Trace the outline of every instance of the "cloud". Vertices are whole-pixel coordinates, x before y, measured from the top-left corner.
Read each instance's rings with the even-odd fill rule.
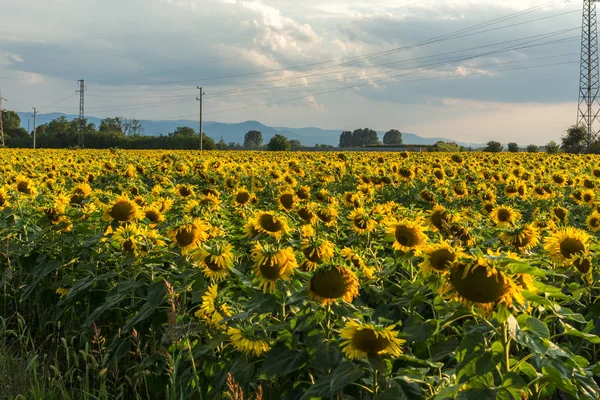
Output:
[[[23,83],[27,85],[32,85],[41,84],[45,82],[45,79],[39,74],[21,71],[16,71],[17,78]]]

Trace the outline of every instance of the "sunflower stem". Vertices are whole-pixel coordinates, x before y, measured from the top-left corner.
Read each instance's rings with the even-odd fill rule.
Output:
[[[508,334],[508,328],[506,320],[502,325],[503,337],[503,343],[505,355],[505,363],[506,371],[510,373],[510,344],[511,340]]]
[[[378,370],[379,369],[375,368],[373,374],[373,392],[376,396],[379,392],[378,381]]]

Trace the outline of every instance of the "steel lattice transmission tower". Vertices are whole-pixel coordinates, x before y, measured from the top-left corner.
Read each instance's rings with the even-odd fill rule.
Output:
[[[5,145],[5,139],[3,126],[2,115],[3,113],[2,102],[7,100],[3,98],[0,90],[0,144],[3,148]]]
[[[78,140],[78,147],[83,149],[84,145],[84,136],[83,136],[85,128],[84,111],[84,101],[85,85],[84,80],[78,80],[80,87],[77,91],[80,95],[79,116],[79,121],[80,127],[79,125]]]
[[[579,107],[578,112],[577,125],[586,128],[587,132],[587,146],[589,148],[598,132],[595,127],[600,113],[600,101],[599,97],[600,83],[600,74],[598,50],[597,21],[596,2],[600,0],[583,0],[583,11],[581,55],[580,78]]]

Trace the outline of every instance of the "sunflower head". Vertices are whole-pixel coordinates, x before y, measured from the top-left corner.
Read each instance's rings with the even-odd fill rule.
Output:
[[[288,212],[292,210],[297,203],[298,199],[294,191],[288,190],[283,192],[278,196],[277,201],[279,205],[279,206],[283,211]]]
[[[185,254],[192,250],[197,249],[201,244],[203,242],[208,239],[208,233],[212,227],[206,222],[200,219],[196,219],[190,222],[181,224],[169,232],[169,236],[173,239],[175,245],[177,245],[181,250],[182,254]]]
[[[270,350],[270,346],[268,338],[258,334],[250,327],[242,328],[228,327],[227,333],[234,348],[238,351],[249,357],[251,356],[258,357]]]
[[[122,223],[134,221],[143,218],[143,214],[140,208],[136,203],[125,196],[120,196],[112,203],[105,207],[104,212],[104,219],[111,221],[115,221]]]
[[[432,272],[443,273],[447,272],[451,264],[456,261],[458,257],[462,255],[462,249],[453,247],[445,241],[440,242],[440,243],[427,246],[424,250],[422,256],[424,260],[419,266],[424,273],[428,273]]]
[[[253,219],[255,231],[262,233],[275,238],[280,239],[290,231],[287,221],[284,217],[280,216],[273,212],[267,211],[259,211]]]
[[[508,306],[512,305],[514,298],[520,302],[523,301],[519,288],[510,277],[492,265],[485,258],[467,258],[455,261],[450,267],[450,271],[448,275],[448,284],[443,291],[453,290],[458,298],[468,305],[473,304],[480,306],[485,310],[491,310],[497,303],[502,303]]]
[[[368,212],[362,207],[354,209],[349,215],[348,218],[350,222],[352,230],[359,235],[372,233],[376,229],[377,221],[372,213]]]
[[[500,234],[499,238],[507,245],[512,246],[522,251],[530,250],[537,246],[539,242],[539,233],[537,229],[532,225],[527,225],[527,226],[520,228],[506,230],[506,231]]]
[[[340,299],[350,302],[358,295],[359,282],[357,276],[348,268],[340,266],[326,266],[316,270],[308,283],[308,292],[310,298],[324,305],[328,305]]]
[[[521,214],[513,208],[509,206],[496,206],[490,213],[490,218],[492,222],[499,226],[508,226],[512,224],[521,217]]]
[[[342,340],[341,344],[342,350],[348,359],[355,360],[365,357],[372,356],[383,356],[396,357],[402,354],[402,345],[406,342],[398,337],[398,332],[393,330],[393,326],[385,327],[378,326],[371,324],[366,324],[351,320],[347,322],[344,328],[340,330],[340,335]]]
[[[230,273],[233,268],[235,257],[232,244],[219,242],[214,242],[201,247],[200,249],[192,254],[192,258],[196,263],[206,277],[214,282],[218,282],[225,279]]]
[[[253,267],[254,271],[256,284],[262,289],[264,293],[274,293],[278,281],[289,281],[294,274],[295,270],[298,266],[292,248],[281,248],[278,246],[274,246],[257,242],[252,251],[251,256],[254,263]]]
[[[220,298],[217,284],[210,285],[202,297],[202,301],[199,309],[196,311],[195,316],[198,318],[204,319],[207,323],[213,327],[219,327],[223,324],[223,320],[231,315],[228,305]]]
[[[554,262],[560,265],[571,265],[576,256],[587,253],[588,244],[590,237],[586,232],[572,227],[566,227],[558,230],[547,237],[545,243],[545,248]]]
[[[392,248],[397,251],[408,252],[413,251],[418,255],[427,241],[427,237],[424,232],[424,229],[419,220],[412,221],[407,219],[399,221],[393,221],[387,224],[386,235],[387,240],[392,242]]]

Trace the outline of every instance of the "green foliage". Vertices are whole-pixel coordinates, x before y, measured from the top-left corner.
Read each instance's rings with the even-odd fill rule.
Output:
[[[386,145],[401,145],[402,143],[402,136],[401,132],[395,129],[393,129],[387,132],[386,132],[383,139],[383,143]]]
[[[270,151],[288,151],[292,148],[288,140],[285,136],[278,134],[276,134],[269,142],[266,148]]]
[[[258,147],[262,146],[263,140],[262,133],[259,131],[252,130],[252,131],[247,132],[244,137],[244,147]]]
[[[566,153],[578,154],[585,153],[591,143],[588,143],[588,138],[587,129],[582,126],[575,126],[575,125],[568,128],[566,135],[561,138],[562,142],[561,149]]]
[[[508,151],[514,153],[519,152],[519,147],[517,143],[511,142],[512,143],[508,143]]]
[[[19,115],[16,112],[8,110],[3,110],[2,115],[2,117],[3,127],[5,131],[13,129],[17,129],[20,128],[21,122]]]
[[[527,152],[530,153],[535,153],[539,151],[539,147],[537,145],[531,144],[527,146]]]
[[[558,144],[554,141],[550,141],[545,147],[546,153],[551,154],[556,154],[560,152],[560,148]]]
[[[346,131],[341,134],[340,137],[339,147],[361,147],[380,144],[380,142],[376,131],[368,128],[358,129],[353,132]]]
[[[459,145],[455,143],[449,142],[437,141],[429,150],[429,151],[434,152],[459,152],[463,150]]]
[[[500,142],[494,141],[489,141],[487,144],[487,145],[483,151],[488,152],[502,152],[503,150],[503,146]]]
[[[296,151],[302,149],[302,143],[298,140],[289,140],[289,145],[290,143],[291,149],[292,151]]]

